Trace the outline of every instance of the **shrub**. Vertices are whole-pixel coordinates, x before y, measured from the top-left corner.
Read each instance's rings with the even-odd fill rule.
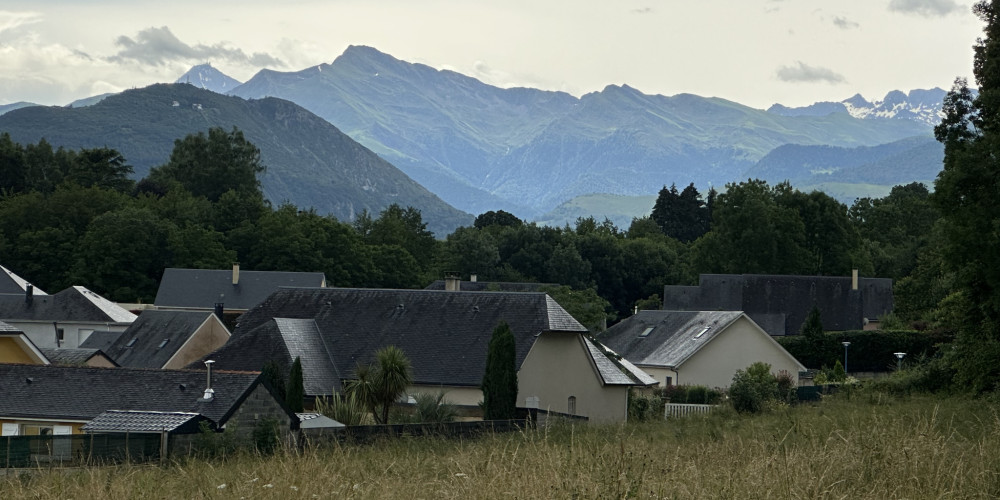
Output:
[[[628,421],[640,422],[656,420],[662,417],[664,409],[664,402],[662,398],[654,393],[651,395],[640,394],[630,388],[628,398]]]
[[[661,398],[668,398],[670,403],[679,404],[718,404],[723,398],[723,392],[718,389],[714,389],[703,386],[677,385],[673,385],[660,388],[655,390],[654,393]]]
[[[741,413],[758,413],[764,410],[767,404],[779,399],[778,387],[778,380],[770,371],[770,364],[757,362],[751,365],[745,370],[738,370],[734,376],[733,382],[729,390],[729,397],[734,409]]]
[[[441,391],[436,394],[424,393],[419,393],[414,396],[415,402],[415,413],[414,418],[417,423],[440,423],[451,422],[455,420],[457,416],[457,409],[444,398],[445,392]]]
[[[318,397],[315,403],[315,407],[318,412],[336,421],[348,426],[361,425],[366,421],[368,414],[366,407],[353,393],[349,393],[342,397],[336,393],[333,393],[332,398]]]

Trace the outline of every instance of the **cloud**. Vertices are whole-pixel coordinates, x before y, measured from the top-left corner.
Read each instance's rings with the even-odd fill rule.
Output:
[[[836,16],[833,20],[833,24],[838,27],[842,29],[849,29],[858,28],[860,25],[856,22],[850,20],[844,17]]]
[[[888,7],[889,10],[906,14],[911,14],[920,15],[926,17],[942,17],[952,13],[965,11],[966,8],[958,4],[953,0],[890,0]]]
[[[797,60],[794,66],[783,66],[778,68],[777,73],[778,79],[787,82],[822,82],[834,84],[846,83],[845,77],[827,68],[814,67]]]
[[[207,45],[200,44],[192,46],[181,41],[165,26],[160,28],[149,28],[138,33],[135,39],[123,35],[116,39],[115,44],[119,49],[116,54],[107,58],[108,61],[118,63],[132,61],[151,66],[163,66],[176,61],[194,62],[216,61],[259,66],[283,67],[284,63],[277,58],[265,53],[246,54],[240,49],[227,47],[223,44]]]
[[[630,12],[640,14],[649,14],[654,12],[653,8],[648,6],[645,6],[640,8],[634,9]]]
[[[42,14],[31,12],[20,12],[0,11],[0,34],[5,32],[14,30],[22,26],[35,23],[42,21]]]

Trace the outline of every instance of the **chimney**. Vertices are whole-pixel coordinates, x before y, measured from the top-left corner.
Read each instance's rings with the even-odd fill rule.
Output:
[[[460,291],[460,277],[455,273],[447,273],[445,276],[445,291]]]
[[[470,277],[470,282],[477,282],[477,274],[471,274]]]
[[[214,305],[214,313],[220,321],[223,321],[224,305],[222,302],[216,302]]]
[[[854,268],[856,269],[852,269],[852,290],[858,290],[858,269]]]
[[[26,306],[31,307],[33,300],[33,285],[27,284],[25,291],[25,302]]]
[[[232,277],[232,284],[234,285],[238,285],[239,281],[239,264],[238,262],[233,264]]]
[[[212,371],[212,364],[216,361],[212,360],[207,360],[204,362],[207,368],[207,384],[204,393],[203,401],[210,401],[214,399],[214,391],[212,388],[212,381],[211,377]]]

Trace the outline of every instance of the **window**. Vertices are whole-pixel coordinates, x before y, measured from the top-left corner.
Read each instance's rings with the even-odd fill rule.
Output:
[[[694,338],[699,338],[707,332],[710,328],[711,327],[705,327],[705,328],[701,330],[698,334],[696,334]]]
[[[669,386],[673,385],[672,382],[672,377],[670,376],[666,376],[665,379],[665,386]]]
[[[129,348],[133,346],[136,342],[137,341],[137,337],[133,337],[125,346],[127,348]]]
[[[652,327],[648,327],[641,332],[639,336],[640,338],[647,337],[651,332],[654,328]]]
[[[567,413],[571,415],[575,415],[576,413],[576,397],[574,396],[569,396],[568,400]]]
[[[163,348],[169,341],[169,338],[166,338],[168,339],[164,339],[158,346],[157,349]]]

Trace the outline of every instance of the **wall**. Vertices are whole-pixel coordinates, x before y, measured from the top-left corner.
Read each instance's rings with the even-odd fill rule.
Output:
[[[25,350],[27,346],[13,337],[0,337],[0,363],[21,364],[42,364],[41,360],[30,354]]]
[[[206,321],[197,329],[162,368],[167,369],[182,369],[192,363],[201,359],[205,356],[219,348],[227,342],[230,336],[229,332],[219,320],[214,315],[207,317]]]
[[[483,401],[482,391],[477,387],[431,386],[414,385],[407,388],[406,392],[408,396],[413,396],[418,393],[424,393],[436,395],[443,390],[445,391],[445,400],[452,405],[478,407],[479,403]]]
[[[282,432],[282,436],[286,436],[290,429],[291,422],[290,417],[286,414],[281,405],[267,389],[262,384],[258,384],[224,425],[227,429],[231,426],[237,435],[244,435],[252,432],[256,424],[265,419],[271,418],[278,421],[278,429]]]
[[[568,398],[574,395],[576,399],[576,415],[586,416],[592,421],[625,421],[628,386],[604,386],[596,370],[580,335],[575,333],[544,332],[535,341],[524,361],[518,374],[519,391],[518,406],[524,406],[527,397],[539,397],[539,408],[559,412],[568,412]]]
[[[93,331],[98,330],[121,332],[126,329],[128,325],[121,325],[101,323],[75,322],[58,322],[58,328],[64,329],[64,338],[61,348],[77,348]],[[54,322],[32,321],[5,320],[3,321],[23,331],[38,348],[56,348],[56,338]]]
[[[729,326],[678,367],[675,383],[682,385],[699,385],[724,388],[731,384],[736,371],[758,361],[770,364],[773,373],[777,374],[781,370],[787,370],[797,383],[800,367],[791,355],[787,354],[777,343],[745,317],[742,316]]]

